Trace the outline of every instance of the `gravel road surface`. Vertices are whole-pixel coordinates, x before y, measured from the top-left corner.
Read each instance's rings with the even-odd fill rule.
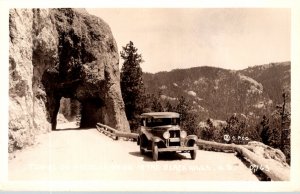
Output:
[[[15,158],[9,160],[9,167],[8,172],[9,176],[9,180],[28,181],[36,180],[43,181],[61,181],[109,180],[200,180],[207,181],[214,180],[218,181],[229,180],[258,180],[256,176],[232,153],[227,153],[213,152],[198,150],[196,160],[191,160],[189,153],[183,154],[160,154],[157,162],[152,161],[151,154],[141,155],[138,147],[135,142],[121,140],[116,141],[99,132],[95,128],[87,129],[77,129],[74,122],[58,125],[58,130],[50,133],[37,136],[37,143],[33,146],[29,147],[24,150],[15,153]]]

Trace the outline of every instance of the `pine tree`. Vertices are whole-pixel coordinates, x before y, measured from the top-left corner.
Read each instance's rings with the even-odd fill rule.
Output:
[[[290,143],[286,141],[288,138],[288,134],[290,130],[289,131],[290,125],[290,114],[286,107],[287,105],[286,100],[287,102],[287,96],[289,96],[285,93],[282,94],[283,99],[283,103],[281,107],[280,113],[281,119],[281,133],[280,138],[281,136],[281,143],[280,141],[281,146],[281,150],[284,150],[285,145]]]
[[[282,95],[283,99],[283,103],[276,106],[276,108],[272,113],[269,119],[264,115],[262,121],[259,123],[258,130],[263,143],[272,147],[275,148],[281,149],[286,156],[288,164],[289,162],[290,164],[290,121],[291,123],[290,116],[290,109],[289,105],[286,101],[287,96],[284,92]]]
[[[226,126],[222,128],[222,135],[228,135],[231,137],[231,141],[228,141],[228,143],[245,144],[250,140],[255,140],[259,139],[259,136],[256,130],[254,129],[249,129],[249,124],[248,126],[246,120],[239,118],[238,118],[236,114],[235,114],[226,120]]]
[[[143,108],[143,112],[151,112],[152,110],[152,96],[153,94],[146,93],[145,98],[144,107]]]
[[[271,116],[270,123],[269,122],[270,126],[268,133],[269,140],[268,145],[274,148],[280,148],[281,146],[280,141],[281,143],[281,118],[279,110],[275,110],[272,114]]]
[[[183,96],[180,97],[179,102],[176,108],[176,113],[177,111],[180,115],[181,119],[181,127],[185,130],[186,130],[188,134],[196,134],[198,130],[198,123],[196,114],[193,112],[192,108]]]
[[[175,109],[172,105],[169,100],[168,100],[165,105],[165,111],[170,112],[174,112],[175,110]]]
[[[269,119],[265,116],[267,115],[263,115],[263,119],[260,123],[260,136],[262,140],[263,143],[267,145],[269,145],[269,138],[270,134],[268,133],[270,132]]]
[[[205,128],[201,130],[201,137],[202,139],[211,141],[214,140],[214,133],[216,129],[215,128],[211,120],[212,119],[207,119],[206,124],[208,126],[203,127]]]
[[[239,134],[240,136],[239,131],[239,127],[240,123],[238,118],[235,114],[233,115],[229,118],[226,121],[227,124],[226,125],[222,130],[225,136],[226,133],[227,134],[231,137],[237,137]]]
[[[179,102],[176,108],[176,111],[180,114],[181,118],[181,120],[182,122],[186,120],[188,113],[188,112],[190,108],[186,100],[182,95],[181,98],[180,97]]]
[[[287,94],[283,93],[283,103],[276,106],[276,108],[272,113],[270,119],[270,120],[265,121],[266,119],[264,115],[263,120],[261,124],[265,129],[266,130],[261,132],[261,137],[265,136],[267,139],[267,141],[263,139],[263,143],[264,143],[271,146],[275,148],[280,148],[283,152],[285,145],[289,145],[289,139],[288,139],[290,128],[290,115],[289,111],[286,107],[286,95]]]
[[[164,110],[164,109],[160,101],[160,98],[155,96],[156,95],[151,95],[152,103],[151,110],[154,112],[163,112]]]
[[[138,117],[143,111],[145,96],[145,90],[143,81],[142,77],[143,73],[140,65],[143,61],[141,54],[137,53],[138,49],[134,45],[131,40],[123,49],[120,53],[121,57],[124,61],[121,71],[121,89],[122,95],[125,105],[125,110],[127,118],[129,121],[132,130],[136,130],[138,126]]]

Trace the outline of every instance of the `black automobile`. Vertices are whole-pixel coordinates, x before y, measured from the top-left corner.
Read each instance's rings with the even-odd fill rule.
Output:
[[[180,123],[180,114],[173,112],[152,112],[141,114],[141,119],[140,121],[141,125],[140,129],[139,136],[137,143],[140,147],[141,154],[145,154],[145,152],[152,152],[153,160],[156,161],[158,160],[158,152],[189,152],[193,161],[196,157],[196,152],[198,148],[196,144],[197,139],[197,135],[187,135],[186,131],[181,129],[179,125]]]

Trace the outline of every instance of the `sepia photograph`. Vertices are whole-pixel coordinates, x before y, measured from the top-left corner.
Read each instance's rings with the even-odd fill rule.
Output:
[[[229,186],[244,183],[248,185],[273,184],[287,184],[277,191],[298,190],[300,185],[291,185],[295,180],[295,160],[300,160],[290,142],[300,134],[295,127],[299,121],[293,120],[296,106],[292,96],[292,68],[295,72],[293,57],[293,9],[287,6],[263,7],[93,7],[64,6],[47,8],[43,6],[26,8],[17,6],[6,9],[8,30],[6,39],[8,43],[5,59],[7,63],[7,89],[1,92],[8,97],[5,130],[1,135],[5,136],[5,174],[0,181],[4,190],[86,190],[183,191],[197,191],[203,183],[213,191],[215,181]],[[246,189],[231,187],[229,191]],[[270,187],[260,189],[271,191]]]

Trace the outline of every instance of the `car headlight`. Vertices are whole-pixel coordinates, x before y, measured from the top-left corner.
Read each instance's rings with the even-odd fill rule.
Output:
[[[180,137],[182,138],[186,138],[187,136],[187,132],[183,130],[180,132]]]
[[[166,139],[169,139],[170,137],[170,133],[167,131],[163,133],[163,137]]]

